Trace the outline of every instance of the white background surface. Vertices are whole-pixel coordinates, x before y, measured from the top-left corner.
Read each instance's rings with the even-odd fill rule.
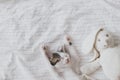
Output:
[[[52,76],[48,72],[42,60],[39,49],[40,44],[44,42],[49,42],[53,47],[51,48],[56,49],[57,45],[62,38],[65,32],[66,33],[70,34],[73,38],[74,42],[74,44],[77,48],[80,54],[82,59],[84,60],[81,64],[85,61],[85,62],[90,58],[85,56],[81,53],[81,46],[82,42],[88,34],[90,34],[92,30],[96,30],[96,28],[101,27],[105,27],[119,37],[115,38],[117,43],[118,41],[119,43],[120,25],[120,1],[118,0],[0,0],[0,80],[53,80]],[[98,71],[95,75],[92,75],[99,80],[107,80],[102,71]]]

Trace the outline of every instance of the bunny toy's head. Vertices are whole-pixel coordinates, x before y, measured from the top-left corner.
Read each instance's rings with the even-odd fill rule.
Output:
[[[102,29],[98,34],[97,33],[95,46],[96,48],[99,52],[107,48],[109,48],[113,46],[114,46],[114,41],[112,36],[111,33],[104,29]]]
[[[113,45],[114,47],[114,41],[111,33],[103,28],[100,28],[100,29],[90,34],[83,43],[82,50],[83,53],[88,53],[86,54],[91,53],[95,53],[95,59],[99,57],[100,57],[100,52],[105,49],[108,48],[112,47]]]

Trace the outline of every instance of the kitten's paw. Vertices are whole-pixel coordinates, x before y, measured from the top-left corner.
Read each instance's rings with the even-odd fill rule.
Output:
[[[70,36],[69,35],[65,35],[64,38],[64,43],[67,45],[72,45],[72,40]]]
[[[48,50],[48,45],[44,43],[44,45],[43,43],[40,47],[41,50],[46,51]]]

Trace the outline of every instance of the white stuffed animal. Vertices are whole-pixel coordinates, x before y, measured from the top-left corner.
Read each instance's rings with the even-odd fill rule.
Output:
[[[81,69],[82,73],[85,74],[89,74],[94,72],[101,66],[106,76],[111,80],[120,80],[120,47],[115,47],[114,45],[115,43],[111,33],[106,30],[102,28],[93,33],[87,38],[83,44],[83,45],[82,49],[84,53],[94,53],[95,55],[93,61],[93,62],[87,64],[82,66]]]
[[[112,48],[109,48],[103,51],[101,51],[100,63],[106,76],[111,80],[120,80],[120,46]]]

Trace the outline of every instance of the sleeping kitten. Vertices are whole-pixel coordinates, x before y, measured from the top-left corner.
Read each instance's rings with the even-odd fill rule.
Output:
[[[43,45],[41,48],[41,53],[43,56],[44,60],[47,65],[48,68],[51,74],[54,76],[55,80],[80,80],[80,76],[76,74],[72,68],[71,67],[71,60],[70,53],[69,55],[67,51],[66,53],[65,46],[65,45],[62,46],[60,50],[54,53],[50,53],[48,49],[48,46]],[[72,44],[71,42],[70,45]]]

